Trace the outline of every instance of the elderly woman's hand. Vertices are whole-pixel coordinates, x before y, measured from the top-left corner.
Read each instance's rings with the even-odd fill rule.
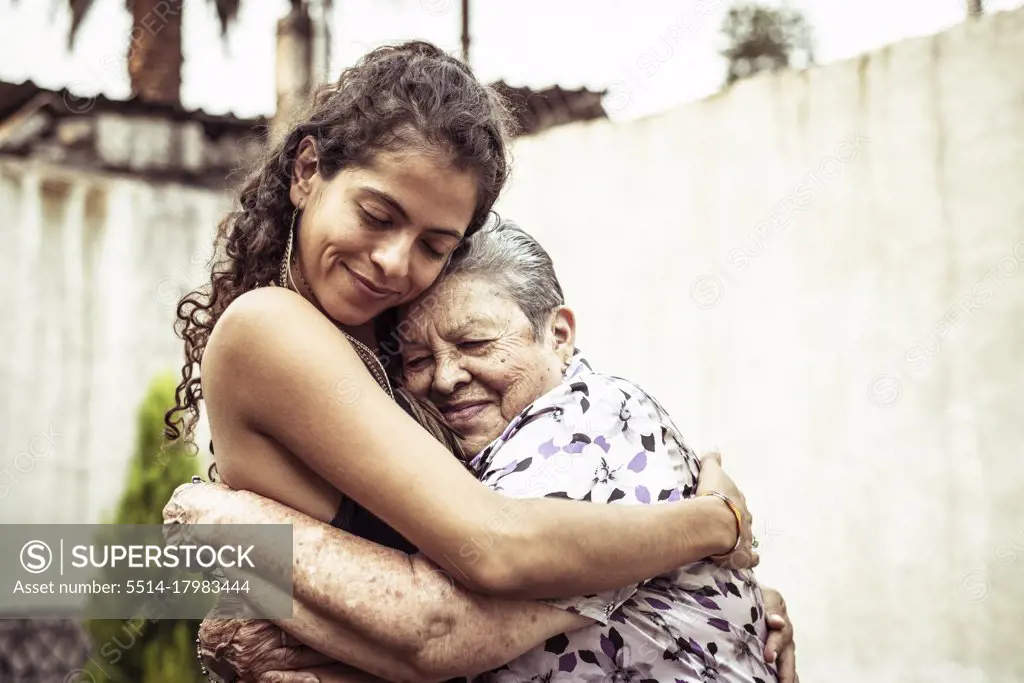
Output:
[[[723,566],[735,569],[755,568],[761,559],[753,549],[752,518],[743,495],[731,478],[726,475],[721,465],[721,455],[714,451],[701,456],[701,468],[696,493],[700,495],[712,491],[717,491],[731,500],[740,511],[743,521],[740,527],[740,540],[735,550],[726,555],[715,558],[715,562]]]
[[[312,669],[297,671],[273,671],[263,675],[256,683],[387,683],[383,679],[342,664],[329,665]]]
[[[795,661],[795,644],[793,638],[793,629],[783,597],[777,590],[762,586],[762,592],[769,630],[764,652],[765,660],[770,663],[775,663],[779,673],[779,683],[799,683],[799,678],[796,672]]]
[[[310,648],[304,646],[270,621],[260,620],[214,619],[207,618],[202,624],[199,631],[199,644],[204,666],[222,678],[229,680],[231,670],[243,681],[260,681],[269,672],[305,669],[333,662],[330,658]]]
[[[199,524],[211,523],[210,513],[236,493],[225,485],[212,483],[189,483],[183,484],[176,488],[163,510],[164,523]]]

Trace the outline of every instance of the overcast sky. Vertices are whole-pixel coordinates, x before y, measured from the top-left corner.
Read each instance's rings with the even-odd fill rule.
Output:
[[[645,114],[712,93],[721,86],[724,70],[718,28],[728,0],[480,0],[473,2],[471,62],[481,77],[489,81],[502,78],[514,85],[627,89],[631,92],[630,116]],[[15,81],[30,79],[49,87],[67,86],[83,96],[101,92],[116,99],[130,95],[124,60],[131,23],[122,0],[99,0],[72,53],[66,49],[67,0],[0,0],[0,80]],[[189,107],[248,116],[274,111],[273,66],[275,23],[287,10],[287,0],[248,0],[226,43],[222,42],[211,4],[205,0],[185,0],[184,35],[186,59],[182,100]],[[818,62],[846,59],[905,38],[935,33],[963,20],[963,0],[793,0],[790,4],[805,11],[815,30]],[[460,0],[335,0],[332,73],[379,43],[415,37],[430,40],[453,52],[459,51]],[[1024,0],[985,0],[990,11],[1020,7]]]

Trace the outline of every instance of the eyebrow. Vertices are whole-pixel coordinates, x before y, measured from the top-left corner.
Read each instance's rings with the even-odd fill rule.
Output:
[[[367,193],[372,195],[392,207],[406,222],[410,221],[408,214],[403,207],[397,200],[386,193],[365,185],[362,190]],[[453,237],[461,241],[464,235],[455,229],[436,227],[429,227],[426,231],[438,233]]]
[[[495,320],[491,318],[478,316],[474,316],[463,321],[456,326],[445,331],[444,337],[466,335],[473,326],[482,326],[486,327],[495,324]],[[430,347],[430,343],[417,339],[402,338],[403,348],[413,347],[418,349]]]
[[[472,328],[477,326],[488,327],[494,325],[497,321],[491,317],[483,316],[473,316],[460,322],[457,326],[453,328],[452,333],[459,334],[465,334]]]

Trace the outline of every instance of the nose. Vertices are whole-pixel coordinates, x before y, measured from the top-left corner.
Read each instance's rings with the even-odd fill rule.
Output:
[[[409,238],[401,234],[392,234],[379,242],[371,252],[371,261],[375,264],[390,283],[405,279],[409,274],[412,244]]]
[[[443,396],[448,396],[454,393],[458,389],[471,381],[471,375],[462,365],[458,358],[450,354],[443,354],[435,362],[431,388],[434,392]]]

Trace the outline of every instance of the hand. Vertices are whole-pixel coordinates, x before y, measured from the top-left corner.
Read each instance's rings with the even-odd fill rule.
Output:
[[[200,648],[205,666],[216,673],[232,668],[243,681],[259,681],[266,672],[308,668],[331,662],[330,658],[310,648],[304,646],[270,621],[260,620],[216,619],[208,618],[202,622],[199,632]]]
[[[334,683],[331,676],[319,676],[309,671],[271,671],[264,674],[255,683]],[[344,679],[339,679],[339,683],[343,683]]]
[[[224,501],[225,494],[235,493],[229,488],[220,483],[188,483],[178,486],[163,509],[164,524],[201,524],[210,522],[206,515]]]
[[[793,638],[793,628],[789,619],[785,602],[781,594],[776,590],[762,586],[762,592],[769,631],[764,653],[765,659],[768,663],[775,663],[779,673],[779,683],[799,683],[799,677],[796,672],[795,661],[795,644]]]
[[[720,566],[736,569],[744,569],[756,567],[760,560],[759,556],[753,549],[752,517],[747,507],[745,497],[730,477],[725,474],[721,465],[721,455],[716,452],[708,452],[701,457],[701,466],[696,493],[700,495],[710,491],[717,491],[731,500],[737,507],[741,513],[743,521],[740,527],[740,540],[735,550],[725,555],[712,558]]]
[[[273,671],[263,674],[255,683],[386,683],[381,679],[343,664],[336,664],[299,671]]]

